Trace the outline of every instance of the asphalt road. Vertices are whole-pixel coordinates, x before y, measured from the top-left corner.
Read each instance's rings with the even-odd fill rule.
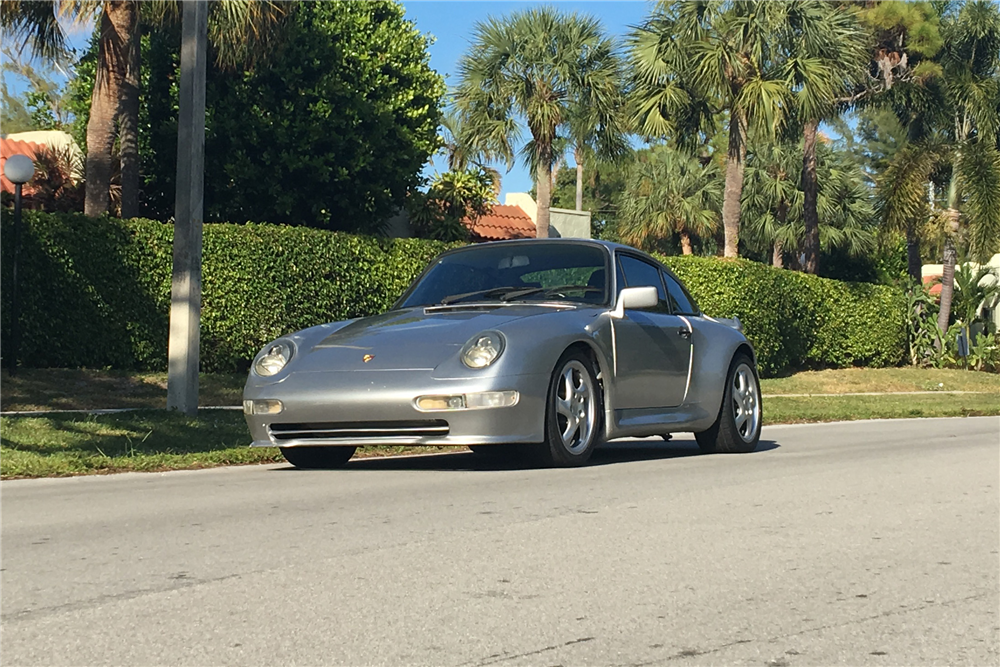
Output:
[[[1000,418],[866,422],[765,428],[761,448],[755,454],[700,456],[690,440],[628,442],[603,452],[585,470],[504,470],[470,453],[354,462],[342,472],[298,471],[284,465],[2,483],[2,659],[4,665],[156,665],[631,665],[743,664],[774,667],[806,665],[1000,665]]]

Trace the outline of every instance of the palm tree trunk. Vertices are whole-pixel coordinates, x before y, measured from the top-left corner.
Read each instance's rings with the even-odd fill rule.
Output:
[[[946,233],[945,238],[943,257],[943,267],[941,283],[940,304],[938,319],[938,327],[942,334],[947,332],[950,318],[954,287],[954,276],[957,259],[957,253],[955,245],[955,238],[959,224],[959,211],[951,206],[946,212],[949,222],[949,227]]]
[[[741,120],[739,113],[734,111],[731,115],[729,129],[729,141],[726,162],[723,208],[722,212],[724,233],[724,256],[732,258],[738,257],[738,251],[740,216],[740,202],[742,190],[746,151],[746,146],[742,135],[745,124]]]
[[[922,280],[921,267],[922,266],[920,254],[919,240],[913,223],[912,222],[907,225],[906,234],[908,275],[913,282],[920,284]]]
[[[772,266],[779,268],[784,268],[783,257],[783,245],[781,241],[776,240],[773,245],[772,254]]]
[[[583,189],[583,170],[582,155],[580,150],[576,148],[574,156],[576,164],[576,177],[575,210],[582,211]]]
[[[551,146],[537,141],[539,153],[536,171],[537,210],[536,221],[536,238],[549,238],[551,198]]]
[[[127,66],[121,92],[121,105],[119,119],[119,131],[121,166],[121,218],[136,218],[139,213],[139,192],[140,174],[138,138],[140,70],[140,48],[141,38],[138,1],[132,0],[125,3],[131,13],[132,22],[127,50]]]
[[[682,251],[682,255],[692,255],[693,253],[691,238],[689,233],[685,230],[680,231],[680,236]]]
[[[104,5],[100,21],[100,36],[98,59],[87,131],[87,145],[85,203],[84,210],[86,215],[93,217],[105,214],[108,210],[115,130],[114,126],[119,107],[120,92],[126,66],[125,48],[130,34],[130,12],[124,7],[130,3],[119,1],[107,1]]]
[[[817,204],[817,195],[818,189],[816,169],[816,143],[818,131],[818,120],[812,119],[805,123],[803,133],[804,142],[803,157],[802,185],[804,197],[803,204],[803,219],[805,230],[803,242],[804,264],[805,272],[814,274],[818,273],[820,247]]]
[[[773,244],[772,255],[772,266],[779,268],[784,268],[783,247],[783,241],[775,239]],[[779,227],[784,227],[786,223],[789,206],[787,201],[782,197],[777,207],[775,214]]]

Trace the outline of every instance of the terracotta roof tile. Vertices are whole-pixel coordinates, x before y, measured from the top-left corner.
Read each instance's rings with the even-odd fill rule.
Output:
[[[942,276],[938,274],[936,275],[928,275],[922,277],[922,282],[925,286],[930,285],[928,293],[933,296],[939,296],[942,288],[940,280],[941,280]]]
[[[535,225],[531,219],[519,206],[509,205],[495,205],[489,213],[480,217],[473,222],[467,219],[463,221],[470,229],[474,239],[489,240],[501,240],[527,238],[535,238],[536,234]]]

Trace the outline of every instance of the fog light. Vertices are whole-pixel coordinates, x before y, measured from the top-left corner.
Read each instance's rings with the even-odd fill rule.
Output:
[[[455,395],[453,396],[424,396],[416,398],[416,405],[418,409],[427,411],[442,410],[450,410],[463,409],[465,405],[464,395]]]
[[[264,415],[281,413],[283,409],[283,405],[280,400],[264,399],[260,400],[244,400],[243,405],[245,415]]]
[[[474,409],[508,407],[516,405],[519,399],[518,391],[496,391],[447,396],[422,396],[415,399],[415,406],[421,411],[434,411]]]
[[[468,394],[464,395],[467,408],[493,408],[508,407],[516,405],[520,396],[517,391],[496,391],[494,392],[485,392]]]

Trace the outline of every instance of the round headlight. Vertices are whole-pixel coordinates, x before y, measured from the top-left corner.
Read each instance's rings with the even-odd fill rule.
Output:
[[[261,376],[273,376],[282,370],[290,360],[293,353],[293,349],[290,343],[284,342],[277,342],[268,346],[263,353],[258,358],[254,365],[254,369],[257,374]]]
[[[502,353],[504,349],[504,338],[499,332],[484,332],[473,337],[464,347],[461,353],[461,360],[467,367],[475,369],[484,368],[493,363]]]

